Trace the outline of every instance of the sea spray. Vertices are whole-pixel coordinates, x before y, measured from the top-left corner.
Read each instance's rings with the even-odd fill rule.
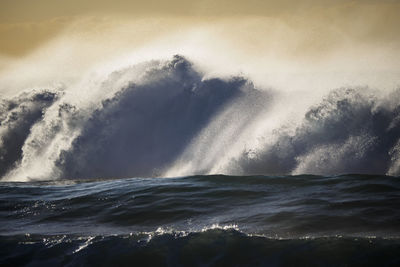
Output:
[[[183,56],[176,55],[171,60],[147,62],[116,70],[100,80],[84,79],[72,88],[33,90],[2,100],[0,133],[2,142],[1,173],[3,180],[16,181],[63,179],[115,178],[141,176],[148,177],[220,173],[229,174],[307,174],[369,173],[398,175],[399,169],[398,143],[400,136],[400,90],[383,94],[380,90],[364,87],[334,88],[321,99],[306,102],[307,95],[284,94],[276,90],[257,87],[247,78],[235,76],[227,78],[208,78]],[[80,86],[88,89],[87,93],[77,100],[76,93]],[[282,105],[284,99],[291,99],[291,105]]]

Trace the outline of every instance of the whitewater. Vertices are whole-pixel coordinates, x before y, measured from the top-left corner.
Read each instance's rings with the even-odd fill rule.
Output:
[[[3,181],[17,181],[90,178],[165,177],[215,173],[239,175],[309,174],[331,174],[360,173],[398,175],[400,166],[400,121],[399,104],[400,91],[396,89],[383,93],[377,89],[365,87],[344,87],[334,88],[309,105],[295,103],[296,99],[301,99],[294,91],[290,97],[276,90],[256,87],[252,81],[242,76],[207,78],[184,56],[177,55],[168,60],[156,60],[140,63],[113,71],[101,80],[82,85],[88,87],[89,96],[82,97],[69,91],[68,87],[30,89],[1,100],[1,141],[0,174]]]

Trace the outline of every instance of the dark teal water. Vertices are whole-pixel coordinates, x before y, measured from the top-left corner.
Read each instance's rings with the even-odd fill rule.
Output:
[[[59,265],[126,266],[398,266],[400,262],[400,181],[398,177],[363,175],[346,175],[331,177],[305,175],[276,177],[258,176],[232,176],[213,175],[176,178],[137,178],[113,180],[72,181],[19,183],[0,183],[0,264],[7,266],[55,266]]]

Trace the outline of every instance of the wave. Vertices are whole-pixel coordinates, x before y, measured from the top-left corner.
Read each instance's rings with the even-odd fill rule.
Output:
[[[80,92],[86,90],[90,96],[78,97],[68,88],[27,91],[17,96],[0,100],[0,138],[1,142],[0,171],[3,180],[16,181],[87,178],[112,178],[142,176],[146,177],[217,173],[234,174],[297,174],[304,173],[319,174],[368,173],[398,175],[400,170],[400,89],[387,94],[363,87],[334,89],[319,102],[308,107],[306,112],[297,111],[300,119],[294,123],[284,120],[271,126],[268,131],[256,131],[275,117],[282,95],[275,90],[258,88],[249,80],[243,77],[217,78],[208,78],[183,56],[178,55],[167,61],[152,61],[117,70],[111,73],[103,80],[81,85]],[[280,107],[280,112],[287,107]]]
[[[275,141],[252,153],[256,155],[249,158],[249,152],[243,154],[241,158],[235,163],[242,168],[242,173],[288,173],[299,174],[303,173],[322,174],[361,173],[398,175],[400,170],[400,138],[400,90],[393,91],[388,97],[383,97],[364,88],[342,88],[331,91],[321,103],[309,109],[302,120],[302,123],[291,132],[277,130]]]
[[[170,228],[187,232],[200,231],[212,225],[236,225],[242,231],[249,234],[260,234],[272,237],[298,238],[304,236],[332,236],[336,235],[392,237],[399,236],[399,224],[400,186],[398,177],[370,175],[348,175],[331,177],[310,175],[273,177],[265,176],[236,176],[208,175],[166,179],[162,178],[148,178],[112,179],[96,181],[90,180],[65,180],[44,182],[0,183],[0,221],[0,234],[17,235],[26,233],[107,235],[154,231],[157,227]]]
[[[22,151],[21,149],[29,135],[30,131],[34,124],[39,122],[47,108],[53,104],[60,96],[58,93],[44,90],[42,91],[33,91],[23,93],[11,99],[2,99],[0,103],[0,176],[2,176],[8,171],[15,166],[17,162],[21,160],[22,156]]]

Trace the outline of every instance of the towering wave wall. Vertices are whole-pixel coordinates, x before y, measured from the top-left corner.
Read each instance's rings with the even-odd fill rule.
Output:
[[[308,107],[306,112],[298,111],[296,123],[281,120],[266,132],[253,130],[273,119],[281,96],[276,90],[256,88],[252,82],[244,77],[216,78],[207,78],[182,56],[175,56],[169,61],[152,61],[111,72],[102,82],[97,81],[90,85],[93,93],[89,101],[71,96],[69,87],[28,90],[13,97],[3,98],[0,103],[0,174],[3,180],[14,180],[18,181],[60,179],[111,178],[141,176],[172,176],[215,173],[236,174],[300,174],[374,173],[400,175],[400,90],[394,90],[388,94],[364,87],[333,89],[315,104]]]

